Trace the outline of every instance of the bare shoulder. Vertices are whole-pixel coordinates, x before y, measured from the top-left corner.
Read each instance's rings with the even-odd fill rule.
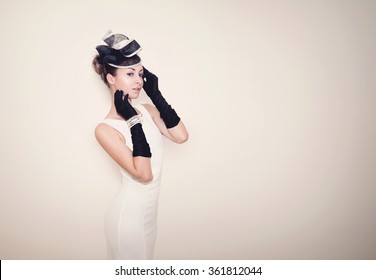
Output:
[[[95,129],[95,136],[99,143],[108,142],[112,140],[118,140],[125,141],[124,136],[115,129],[112,127],[104,123],[101,123],[97,125]]]

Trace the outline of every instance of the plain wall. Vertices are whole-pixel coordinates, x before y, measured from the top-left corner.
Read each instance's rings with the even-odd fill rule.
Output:
[[[106,259],[103,215],[120,185],[119,169],[96,142],[93,129],[106,115],[110,105],[110,96],[107,88],[91,68],[92,59],[104,33],[109,29],[134,37],[143,47],[141,54],[145,66],[158,75],[162,92],[184,121],[190,133],[190,140],[182,146],[166,142],[162,189],[160,199],[158,236],[155,259],[376,259],[376,78],[376,1],[238,1],[140,1],[110,0],[84,1],[0,0],[0,91],[1,167],[0,190],[0,259]]]

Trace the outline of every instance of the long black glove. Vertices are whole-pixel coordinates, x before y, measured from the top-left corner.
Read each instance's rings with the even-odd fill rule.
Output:
[[[158,87],[158,77],[154,74],[149,71],[144,67],[144,75],[145,81],[143,87],[145,91],[152,101],[160,113],[161,117],[165,123],[167,128],[171,128],[176,126],[179,123],[180,119],[174,109],[170,106],[162,95]]]
[[[141,123],[138,123],[130,128],[132,141],[133,145],[133,154],[132,152],[133,157],[139,156],[151,158],[150,148],[145,136]],[[138,114],[136,111],[128,101],[128,93],[123,97],[123,91],[117,90],[114,96],[114,101],[117,112],[122,117],[127,121]]]

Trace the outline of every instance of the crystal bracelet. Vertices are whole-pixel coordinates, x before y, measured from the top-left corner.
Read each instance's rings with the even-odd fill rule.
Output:
[[[139,123],[142,123],[142,115],[136,115],[132,117],[128,120],[127,121],[128,127],[131,128],[135,125]]]

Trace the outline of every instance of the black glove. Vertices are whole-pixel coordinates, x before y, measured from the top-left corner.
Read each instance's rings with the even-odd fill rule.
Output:
[[[144,72],[143,70],[145,81],[143,87],[145,91],[152,101],[160,113],[161,117],[165,123],[167,128],[171,128],[176,126],[179,123],[180,119],[174,109],[167,102],[159,90],[158,85],[158,77],[149,71],[144,67]]]
[[[133,154],[132,152],[133,157],[139,156],[146,157],[151,157],[150,148],[145,136],[141,123],[138,123],[130,128],[131,133],[131,137],[133,145]],[[136,111],[128,101],[128,93],[123,97],[123,91],[117,90],[114,95],[114,101],[117,113],[125,119],[126,121],[133,117],[137,115]]]

